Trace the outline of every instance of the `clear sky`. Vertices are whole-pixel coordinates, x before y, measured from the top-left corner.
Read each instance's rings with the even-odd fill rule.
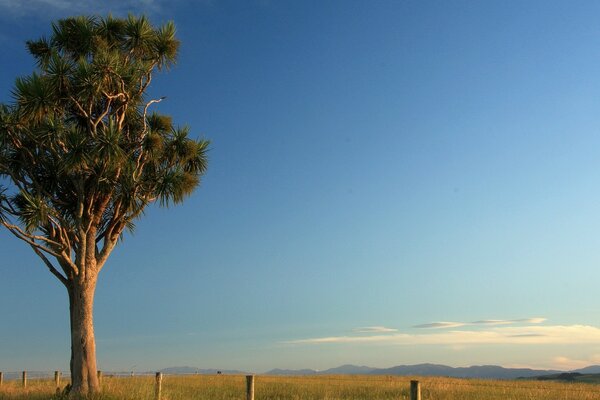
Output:
[[[378,367],[429,362],[458,366],[481,364],[569,369],[600,363],[600,3],[595,1],[222,1],[110,0],[99,6],[90,0],[0,0],[0,101],[9,102],[13,80],[34,70],[23,42],[49,33],[51,20],[75,14],[147,14],[156,25],[174,19],[182,45],[177,67],[154,78],[151,95],[168,97],[156,108],[212,142],[209,170],[200,188],[183,205],[169,209],[151,208],[133,235],[127,235],[101,274],[94,308],[100,370],[151,370],[180,365],[261,372],[275,367],[324,369],[346,363]],[[68,369],[69,337],[66,292],[26,245],[2,230],[0,236],[0,371]]]

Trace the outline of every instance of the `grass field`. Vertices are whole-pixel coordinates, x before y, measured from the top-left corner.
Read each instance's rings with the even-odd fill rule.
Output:
[[[409,400],[410,379],[418,379],[421,383],[423,400],[591,400],[600,400],[600,385],[579,383],[563,383],[543,381],[499,381],[425,377],[421,378],[407,377],[361,376],[316,376],[290,377],[256,376],[255,395],[256,400],[342,399],[353,400],[364,399]],[[210,399],[229,400],[234,399],[245,400],[245,376],[208,375],[194,375],[190,376],[163,376],[162,400]],[[154,377],[144,376],[135,377],[103,377],[102,394],[97,396],[97,400],[154,400]],[[26,389],[21,388],[19,380],[4,382],[0,389],[0,400],[33,400],[62,399],[55,393],[54,380],[30,380]]]

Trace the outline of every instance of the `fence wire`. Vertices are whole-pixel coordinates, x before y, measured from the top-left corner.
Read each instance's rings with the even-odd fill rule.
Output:
[[[255,375],[257,399],[261,399],[261,393],[272,392],[287,387],[297,390],[304,385],[311,385],[325,392],[342,388],[347,391],[354,389],[361,392],[366,392],[380,388],[387,392],[394,391],[405,394],[409,390],[410,380],[420,380],[424,400],[440,398],[440,394],[450,390],[456,392],[458,388],[463,388],[465,392],[494,392],[510,394],[511,398],[521,393],[540,393],[541,397],[534,398],[577,398],[578,394],[585,399],[600,399],[600,384],[587,384],[579,382],[549,381],[532,378],[521,381],[509,380],[505,381],[448,377],[380,376],[350,375],[317,375],[289,376]],[[226,384],[238,388],[233,392],[242,394],[245,386],[245,375],[211,374],[163,374],[163,387],[167,393],[171,388],[171,384],[183,385],[187,383],[202,382],[202,389],[215,393]],[[155,377],[155,372],[115,372],[107,371],[102,373],[102,379],[105,385],[112,387],[129,378],[145,378],[140,385],[149,386],[153,385],[153,381],[145,382],[145,379]],[[32,382],[45,380],[53,382],[55,371],[27,371],[27,380]],[[22,377],[22,371],[3,371],[2,375],[5,385],[13,380],[12,386],[17,386]],[[60,371],[61,383],[66,384],[70,379],[70,373]],[[407,398],[403,395],[396,398]]]

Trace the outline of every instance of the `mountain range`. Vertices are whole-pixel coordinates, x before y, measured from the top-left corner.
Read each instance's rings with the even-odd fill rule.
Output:
[[[264,373],[266,375],[355,375],[359,374],[364,375],[392,375],[405,376],[409,375],[422,376],[440,376],[462,378],[505,379],[528,378],[566,373],[595,374],[600,374],[600,365],[589,366],[584,368],[569,371],[549,370],[538,370],[526,368],[508,368],[492,365],[475,366],[465,367],[451,367],[443,365],[433,364],[418,364],[416,365],[401,365],[388,368],[374,368],[365,366],[343,365],[338,367],[320,371],[310,369],[292,370],[274,369]]]
[[[341,366],[324,370],[304,369],[293,370],[289,369],[273,369],[260,375],[290,376],[311,375],[368,375],[413,376],[437,376],[461,378],[502,379],[534,378],[539,379],[600,382],[600,365],[594,365],[579,369],[566,371],[554,370],[540,370],[525,368],[505,368],[500,366],[490,365],[463,367],[452,367],[444,365],[426,363],[413,365],[401,365],[388,368],[378,368],[346,364]],[[232,370],[202,369],[188,366],[182,367],[170,367],[157,371],[170,375],[181,375],[194,374],[211,375],[219,373],[229,375],[244,375],[250,372]],[[53,372],[43,371],[28,371],[29,379],[49,378],[53,377]],[[21,372],[4,372],[4,380],[20,379]],[[106,371],[104,375],[129,375],[129,372],[110,372]],[[154,372],[137,372],[136,375],[154,374]],[[68,376],[68,372],[63,372],[63,376]]]

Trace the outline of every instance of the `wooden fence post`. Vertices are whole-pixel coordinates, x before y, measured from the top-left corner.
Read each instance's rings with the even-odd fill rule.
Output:
[[[58,390],[60,387],[60,375],[61,375],[60,371],[55,371],[54,374],[55,385]]]
[[[421,400],[421,393],[420,382],[416,380],[411,380],[410,393],[410,399],[413,400]]]
[[[255,376],[253,375],[247,375],[246,378],[246,400],[254,400],[254,388]]]
[[[27,385],[27,373],[28,372],[24,371],[22,373],[22,385],[24,389]]]
[[[155,400],[159,400],[161,399],[162,373],[158,372],[157,371],[155,378],[156,379],[155,386]]]

